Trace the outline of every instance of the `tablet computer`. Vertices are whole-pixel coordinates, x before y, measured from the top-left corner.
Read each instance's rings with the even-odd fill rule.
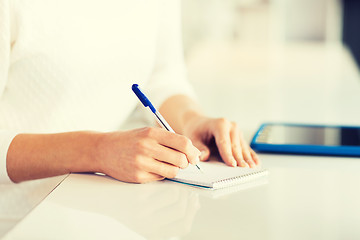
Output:
[[[360,157],[360,126],[343,126],[321,125],[296,124],[280,123],[266,123],[261,125],[251,141],[251,146],[255,151],[260,152],[299,154],[323,155],[346,156],[351,156]]]

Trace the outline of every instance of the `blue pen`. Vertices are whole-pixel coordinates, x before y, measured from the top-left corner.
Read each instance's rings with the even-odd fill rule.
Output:
[[[157,120],[162,127],[171,132],[175,133],[175,132],[170,126],[160,113],[156,109],[152,104],[150,101],[140,89],[138,85],[139,84],[134,84],[133,83],[132,88],[133,91],[145,107],[149,107],[152,112],[156,117]],[[202,172],[203,172],[197,164],[195,166]]]

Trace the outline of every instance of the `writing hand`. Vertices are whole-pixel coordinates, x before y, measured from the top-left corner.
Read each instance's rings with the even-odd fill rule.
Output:
[[[169,132],[165,129],[148,127],[145,128],[122,132],[114,132],[102,134],[99,141],[96,151],[96,158],[99,163],[99,167],[102,172],[117,179],[127,182],[141,183],[175,177],[180,168],[186,168],[189,163],[195,164],[200,154],[199,150],[195,147],[187,137],[177,134]]]

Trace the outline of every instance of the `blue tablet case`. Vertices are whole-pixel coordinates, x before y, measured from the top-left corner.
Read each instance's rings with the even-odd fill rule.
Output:
[[[324,125],[314,125],[300,124],[278,123],[263,123],[259,128],[255,134],[252,140],[250,145],[255,151],[260,152],[276,153],[293,154],[316,155],[341,156],[345,156],[360,157],[360,146],[334,146],[302,144],[303,145],[287,144],[279,144],[261,143],[257,142],[257,140],[264,128],[269,125],[295,126],[302,127],[330,127],[339,128],[337,127],[346,128],[360,128],[360,126],[346,126]]]

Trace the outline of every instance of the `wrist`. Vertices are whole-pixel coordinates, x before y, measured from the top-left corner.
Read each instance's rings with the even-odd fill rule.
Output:
[[[199,111],[195,110],[190,110],[186,112],[185,113],[183,118],[184,124],[185,125],[186,125],[195,121],[202,120],[206,118],[206,116]]]
[[[208,118],[200,112],[195,110],[190,110],[186,112],[185,112],[183,116],[183,125],[182,134],[188,135],[186,134],[192,129],[196,129],[199,125],[200,124]]]
[[[73,139],[73,148],[74,154],[70,154],[73,156],[76,156],[76,159],[72,159],[69,165],[70,172],[101,172],[102,168],[100,158],[98,153],[99,145],[104,134],[97,132],[83,131],[85,132],[78,132],[76,139]]]
[[[98,172],[102,173],[107,174],[108,170],[108,159],[112,159],[115,157],[111,154],[114,149],[114,144],[117,144],[125,139],[119,136],[122,136],[122,132],[118,131],[117,132],[97,133],[91,133],[91,145],[90,143],[91,148],[88,152],[89,154],[88,159],[92,162],[93,166],[92,172]]]

